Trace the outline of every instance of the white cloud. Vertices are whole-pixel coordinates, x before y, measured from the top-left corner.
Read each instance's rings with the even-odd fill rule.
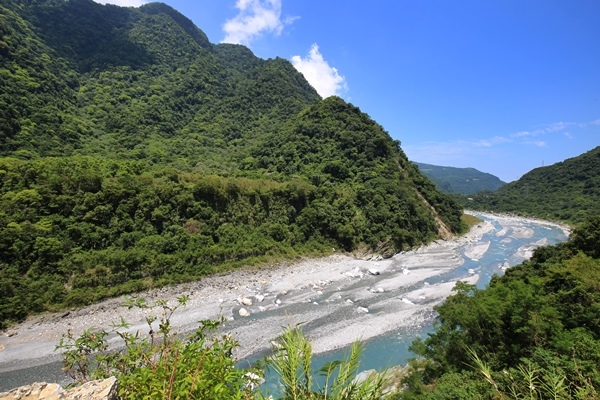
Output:
[[[151,0],[108,0],[104,1],[94,0],[98,3],[103,4],[112,4],[120,6],[129,7],[138,7],[149,2]]]
[[[495,136],[495,137],[488,139],[484,139],[477,141],[474,142],[470,142],[473,146],[478,147],[491,147],[495,145],[508,142],[512,142],[512,140],[504,137],[499,136]]]
[[[532,131],[524,131],[516,133],[509,135],[514,138],[527,137],[533,137],[543,135],[550,133],[554,133],[563,131],[565,129],[570,126],[577,125],[576,123],[564,122],[558,122],[549,124],[542,126],[542,127]]]
[[[296,55],[291,58],[291,62],[298,71],[303,74],[305,78],[315,89],[320,95],[324,98],[334,95],[340,95],[348,89],[345,78],[339,74],[337,69],[329,65],[320,52],[317,44],[313,44],[306,59]]]
[[[281,15],[282,6],[280,0],[237,0],[235,7],[240,11],[233,19],[224,22],[223,29],[226,35],[222,42],[226,43],[241,44],[248,45],[255,39],[264,33],[274,33],[276,36],[281,34],[285,25],[291,24],[298,17],[286,17],[282,22]]]
[[[598,120],[595,120],[589,123],[592,125],[600,125],[600,119],[596,119]]]

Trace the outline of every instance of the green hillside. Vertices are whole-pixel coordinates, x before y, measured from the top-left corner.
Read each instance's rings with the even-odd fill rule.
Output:
[[[463,168],[440,166],[415,162],[421,173],[426,176],[435,183],[438,189],[446,193],[455,194],[473,194],[484,190],[494,191],[506,184],[497,177],[491,174],[482,172],[474,168]]]
[[[0,326],[32,313],[77,306],[111,296],[165,284],[187,281],[231,268],[340,249],[350,252],[360,249],[387,254],[462,231],[461,208],[452,198],[442,193],[409,162],[396,140],[360,109],[336,97],[323,100],[286,59],[258,59],[244,46],[209,43],[203,32],[177,11],[159,2],[132,9],[98,4],[90,0],[0,0],[0,271]]]
[[[517,181],[507,184],[494,193],[484,192],[470,197],[474,200],[461,199],[465,207],[502,212],[510,212],[553,220],[559,220],[571,223],[576,223],[584,221],[591,216],[600,215],[600,146],[581,155],[549,166],[534,169],[526,174]]]

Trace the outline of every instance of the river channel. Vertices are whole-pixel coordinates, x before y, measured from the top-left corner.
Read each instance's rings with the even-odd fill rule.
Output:
[[[439,242],[425,248],[396,255],[390,259],[377,261],[354,260],[347,257],[330,258],[318,265],[291,268],[280,275],[269,274],[269,279],[261,279],[227,290],[218,291],[212,296],[199,294],[192,300],[192,310],[178,322],[179,326],[192,328],[193,321],[213,316],[217,311],[229,319],[225,326],[242,344],[238,358],[251,360],[253,354],[263,354],[273,338],[287,322],[304,324],[305,333],[313,342],[313,347],[318,354],[315,358],[315,368],[330,360],[342,358],[348,344],[357,339],[364,340],[365,346],[361,363],[361,370],[372,369],[381,370],[391,366],[405,364],[411,356],[408,348],[415,338],[424,336],[431,331],[435,315],[433,307],[446,297],[457,280],[466,280],[483,289],[493,276],[529,258],[536,247],[555,244],[568,239],[567,233],[559,226],[541,221],[474,213],[485,222],[480,225],[480,234],[449,242]],[[39,334],[32,326],[22,328],[21,343],[12,345],[15,352],[11,353],[11,342],[3,337],[0,341],[7,348],[0,352],[0,392],[36,381],[65,383],[57,355],[48,356],[48,344],[44,346],[35,340],[27,341],[26,336],[27,331]],[[241,295],[254,299],[250,317],[244,318],[239,317]],[[40,365],[36,365],[35,352],[39,344]],[[267,386],[274,384],[268,380]]]

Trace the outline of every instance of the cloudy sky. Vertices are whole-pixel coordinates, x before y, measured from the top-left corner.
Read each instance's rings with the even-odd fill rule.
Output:
[[[384,127],[401,145],[411,160],[440,165],[475,168],[495,175],[506,181],[515,180],[533,168],[573,157],[600,145],[600,2],[596,0],[512,0],[492,1],[470,0],[379,0],[373,1],[340,0],[164,0],[193,21],[214,42],[244,43],[260,58],[282,57],[290,60],[323,97],[338,95],[359,107]],[[139,6],[147,0],[114,0],[108,2],[124,6]]]

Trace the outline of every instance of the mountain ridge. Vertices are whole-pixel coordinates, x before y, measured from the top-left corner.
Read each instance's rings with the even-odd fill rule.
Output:
[[[418,166],[420,171],[435,183],[437,187],[445,193],[454,194],[473,194],[485,190],[489,190],[494,191],[506,184],[497,177],[491,174],[480,171],[474,168],[462,168],[447,166],[439,166],[425,163],[413,162]]]
[[[23,2],[0,0],[0,113],[0,157],[0,283],[0,320],[3,325],[37,312],[72,307],[152,287],[193,280],[233,268],[302,256],[330,253],[333,247],[348,252],[376,251],[386,256],[464,229],[461,207],[451,198],[441,192],[409,162],[397,141],[360,109],[338,97],[322,99],[290,62],[280,58],[263,60],[241,45],[209,44],[201,30],[169,6],[152,3],[139,8],[106,7],[89,0],[31,0]]]
[[[600,145],[582,154],[548,166],[535,168],[522,176],[519,180],[507,184],[495,192],[482,192],[472,196],[472,200],[462,199],[462,204],[466,207],[502,212],[518,213],[544,219],[557,220],[572,223],[580,223],[600,213]]]

